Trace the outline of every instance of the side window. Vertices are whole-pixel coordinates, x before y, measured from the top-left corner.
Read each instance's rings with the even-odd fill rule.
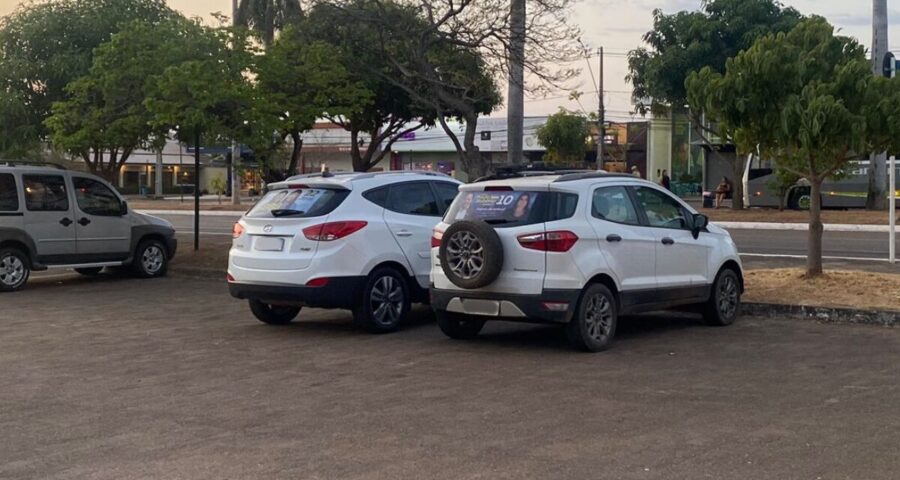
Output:
[[[645,213],[650,226],[664,228],[683,229],[687,228],[689,224],[685,215],[685,211],[683,207],[678,201],[666,194],[651,188],[640,187],[635,190],[638,202]]]
[[[447,182],[433,182],[434,186],[441,204],[440,213],[441,217],[445,213],[456,197],[458,193],[458,184]]]
[[[566,219],[573,216],[577,207],[578,201],[578,195],[567,193],[556,193],[554,196],[553,210],[548,217],[548,221]]]
[[[121,203],[120,199],[104,184],[95,180],[81,177],[73,177],[73,183],[76,201],[80,209],[87,214],[99,216],[121,216],[122,212]]]
[[[51,175],[22,175],[25,194],[26,208],[30,211],[69,211],[69,204],[65,182],[63,176]]]
[[[387,187],[381,187],[375,189],[369,190],[363,193],[363,197],[373,203],[381,207],[386,207],[387,203],[388,192],[389,188]]]
[[[428,182],[415,182],[411,183],[406,183],[396,184],[391,187],[387,209],[403,214],[429,216],[440,216],[438,204],[433,192]]]
[[[639,225],[639,220],[635,208],[625,187],[618,186],[597,188],[594,192],[592,203],[592,216],[607,221],[631,225]]]
[[[11,174],[0,174],[0,212],[13,212],[18,211],[19,205],[18,192],[14,176]]]

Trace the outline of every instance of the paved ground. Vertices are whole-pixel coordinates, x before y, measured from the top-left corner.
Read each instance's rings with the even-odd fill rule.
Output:
[[[69,277],[35,281],[22,293],[2,296],[0,331],[0,479],[273,478],[370,479],[549,478],[674,479],[888,479],[900,472],[900,384],[900,329],[744,318],[731,328],[707,328],[690,319],[667,315],[626,320],[614,350],[594,355],[571,352],[557,328],[493,324],[477,341],[457,342],[444,338],[422,310],[414,324],[396,335],[372,336],[353,330],[344,312],[305,311],[300,322],[285,328],[266,327],[251,319],[244,304],[227,298],[222,282],[176,277],[151,281],[105,278],[90,280]]]

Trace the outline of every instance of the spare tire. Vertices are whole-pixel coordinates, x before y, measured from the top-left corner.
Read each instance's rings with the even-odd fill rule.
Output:
[[[439,254],[442,269],[450,281],[456,286],[467,289],[475,289],[489,285],[497,279],[502,269],[504,259],[502,243],[494,228],[482,221],[464,221],[455,222],[444,232],[440,247]]]

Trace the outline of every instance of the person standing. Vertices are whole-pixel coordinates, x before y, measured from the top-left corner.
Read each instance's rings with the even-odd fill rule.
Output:
[[[632,166],[631,170],[631,174],[635,176],[635,177],[642,178],[642,176],[637,166]]]
[[[668,174],[667,170],[662,170],[661,185],[666,189],[670,191],[671,191],[671,180]]]

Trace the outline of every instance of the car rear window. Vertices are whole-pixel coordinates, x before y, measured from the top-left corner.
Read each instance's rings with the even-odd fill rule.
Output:
[[[299,189],[282,189],[270,191],[247,213],[247,217],[280,217],[301,218],[322,216],[330,213],[341,204],[350,192],[345,190],[318,188],[301,188]]]
[[[548,205],[552,195],[548,192],[520,191],[478,191],[476,192],[461,192],[456,198],[444,218],[445,223],[451,223],[461,220],[482,220],[496,227],[506,227],[526,225],[545,222],[546,218]]]
[[[18,211],[19,205],[18,194],[15,179],[12,174],[0,174],[0,212],[13,212]]]

